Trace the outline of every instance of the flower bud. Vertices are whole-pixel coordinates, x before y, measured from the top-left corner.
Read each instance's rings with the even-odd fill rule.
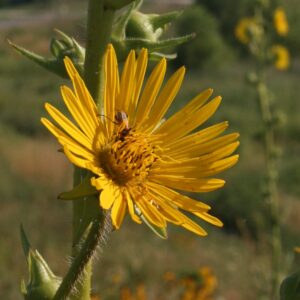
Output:
[[[29,242],[22,226],[21,227],[21,239],[24,253],[27,259],[28,266],[29,272],[29,281],[27,285],[26,285],[24,280],[21,281],[21,291],[25,299],[32,300],[51,300],[54,296],[61,282],[61,278],[55,276],[46,262],[37,250],[31,249]]]
[[[52,58],[43,57],[13,43],[9,41],[9,44],[18,52],[49,71],[54,73],[64,78],[68,78],[68,77],[63,61],[64,57],[67,56],[71,58],[77,70],[82,74],[83,72],[83,68],[85,52],[85,49],[79,45],[77,41],[64,33],[56,29],[56,31],[60,38],[53,38],[50,43],[50,51],[53,56]]]
[[[36,249],[35,251],[30,250],[29,258],[30,262],[29,267],[29,282],[25,288],[25,281],[22,281],[21,288],[25,299],[36,300],[51,300],[54,296],[61,282],[61,279],[53,274],[53,273],[45,261]]]
[[[175,48],[174,47],[190,40],[196,35],[190,34],[185,36],[161,40],[160,37],[166,30],[169,24],[181,15],[181,12],[176,11],[160,15],[156,14],[145,14],[137,10],[140,7],[141,1],[137,6],[133,5],[129,6],[117,20],[114,26],[111,40],[119,58],[124,59],[131,49],[137,49],[147,48],[149,53],[149,59],[156,60],[165,57],[169,59],[172,59],[176,57],[176,53],[170,54],[166,54],[159,51]]]

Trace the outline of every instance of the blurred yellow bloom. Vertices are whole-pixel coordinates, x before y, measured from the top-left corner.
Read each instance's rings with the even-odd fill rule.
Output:
[[[122,288],[121,291],[120,300],[147,300],[147,298],[144,284],[142,283],[137,286],[136,291],[135,293],[132,293],[130,289],[127,287]]]
[[[119,76],[116,54],[113,47],[109,44],[105,59],[105,94],[103,107],[98,108],[77,71],[69,58],[65,58],[65,65],[73,85],[73,90],[66,86],[61,87],[62,97],[75,122],[71,121],[52,105],[46,103],[46,109],[58,126],[43,117],[41,121],[58,140],[63,147],[64,153],[75,166],[92,171],[91,183],[99,192],[99,204],[105,210],[111,210],[112,225],[117,229],[120,227],[127,210],[134,222],[141,223],[141,216],[154,225],[160,228],[166,228],[168,222],[181,226],[201,236],[207,235],[205,230],[180,211],[186,211],[216,226],[222,226],[222,222],[209,214],[210,206],[180,193],[176,190],[188,192],[209,192],[224,186],[224,180],[213,177],[236,164],[239,155],[232,155],[238,146],[238,132],[220,136],[228,126],[228,122],[223,122],[198,131],[194,130],[202,125],[214,114],[221,102],[221,96],[208,101],[212,93],[211,89],[206,90],[198,95],[180,111],[165,120],[166,113],[179,90],[185,74],[185,67],[179,68],[161,89],[166,71],[166,61],[164,57],[156,66],[142,89],[148,60],[147,49],[142,49],[137,59],[135,51],[131,51],[124,65],[122,75]]]
[[[170,282],[174,281],[176,278],[176,274],[174,272],[168,271],[164,273],[163,278],[165,281]]]
[[[124,287],[121,289],[120,296],[120,300],[134,300],[134,297],[133,297],[131,292],[129,288],[128,287]]]
[[[294,247],[294,251],[297,253],[300,253],[300,247]]]
[[[274,64],[277,69],[282,71],[287,70],[290,64],[290,57],[289,52],[287,48],[281,45],[275,45],[271,47],[271,52],[274,57]]]
[[[217,279],[213,273],[210,267],[203,267],[198,270],[198,273],[182,278],[180,283],[184,286],[184,290],[180,299],[183,300],[211,300],[217,286]]]
[[[195,287],[187,287],[184,291],[180,299],[181,300],[196,300],[196,291]]]
[[[242,43],[245,44],[249,44],[251,41],[251,33],[257,31],[258,26],[256,20],[253,18],[247,17],[240,19],[235,28],[235,35],[238,40]]]
[[[289,25],[286,16],[285,12],[282,8],[278,8],[274,11],[273,20],[275,29],[278,34],[278,35],[283,36],[287,35],[287,34],[289,30]]]
[[[199,270],[199,274],[202,278],[202,285],[200,289],[198,290],[197,297],[198,300],[210,299],[210,298],[214,292],[217,286],[217,279],[215,275],[213,273],[212,269],[208,267],[203,267]]]

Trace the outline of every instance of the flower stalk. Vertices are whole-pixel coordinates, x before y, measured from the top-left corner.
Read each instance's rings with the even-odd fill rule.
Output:
[[[85,197],[73,202],[73,232],[72,255],[75,258],[64,281],[54,300],[64,299],[71,291],[80,275],[81,279],[76,287],[77,293],[73,296],[73,300],[81,299],[86,300],[90,300],[92,270],[91,259],[101,237],[101,229],[104,223],[100,221],[98,213],[99,209],[98,201],[96,197]],[[111,33],[114,15],[114,9],[107,9],[105,0],[90,0],[88,6],[87,29],[87,37],[84,67],[84,76],[85,82],[95,102],[100,106],[101,105],[104,89],[104,74],[103,59],[107,45],[109,41]],[[75,167],[74,174],[74,186],[78,185],[83,180],[86,175],[86,171]],[[85,250],[85,245],[80,247],[79,243],[85,236],[85,234],[91,222],[93,224],[87,237],[86,242],[89,247]]]
[[[280,218],[279,202],[277,189],[278,169],[277,164],[278,150],[275,141],[276,122],[274,122],[274,117],[271,106],[270,93],[265,83],[264,76],[259,76],[256,88],[257,88],[257,92],[260,109],[260,113],[264,128],[264,149],[266,165],[266,178],[264,195],[265,201],[269,208],[271,228],[271,237],[270,241],[271,249],[271,284],[270,299],[276,299],[278,294],[280,281],[281,265],[281,256],[282,250]]]
[[[78,279],[82,276],[86,268],[86,265],[89,264],[98,246],[101,245],[101,242],[105,242],[107,235],[111,230],[111,226],[110,217],[109,213],[104,214],[104,213],[95,218],[92,224],[86,239],[81,248],[77,256],[76,256],[63,281],[56,293],[53,300],[60,300],[67,299],[68,295],[72,292]],[[77,299],[84,299],[77,295],[76,294]]]
[[[242,42],[247,45],[250,52],[256,62],[256,71],[248,77],[256,90],[260,116],[263,126],[263,144],[265,160],[265,177],[263,197],[269,210],[270,231],[270,238],[269,242],[271,250],[271,266],[270,289],[269,298],[273,300],[278,298],[281,268],[281,253],[282,251],[281,226],[277,182],[278,176],[278,168],[277,164],[278,156],[278,151],[275,138],[276,134],[276,128],[277,124],[272,101],[271,91],[268,89],[266,81],[266,70],[272,61],[272,57],[270,57],[270,51],[272,43],[272,36],[273,24],[268,20],[266,12],[271,8],[270,3],[259,1],[256,6],[254,16],[247,19],[248,24],[244,22],[244,28],[240,25],[237,29],[237,38]]]

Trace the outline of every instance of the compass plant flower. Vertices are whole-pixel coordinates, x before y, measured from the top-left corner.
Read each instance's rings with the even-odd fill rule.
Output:
[[[99,195],[99,204],[103,210],[110,210],[112,223],[116,230],[120,227],[127,211],[135,223],[145,222],[161,229],[165,229],[168,222],[181,226],[201,236],[206,236],[206,231],[183,212],[185,211],[207,222],[220,227],[223,222],[210,214],[210,206],[181,193],[186,192],[206,193],[222,187],[225,181],[214,176],[233,166],[238,161],[238,155],[232,155],[238,146],[238,132],[220,136],[228,126],[228,122],[223,122],[198,130],[216,111],[221,101],[219,96],[209,101],[212,91],[208,89],[198,95],[182,109],[166,120],[165,115],[179,90],[185,74],[185,67],[179,68],[162,87],[167,66],[165,57],[156,65],[145,83],[144,79],[147,67],[148,57],[147,50],[143,48],[137,58],[133,49],[128,55],[121,76],[119,75],[117,59],[113,46],[109,44],[105,57],[105,88],[103,106],[97,107],[82,79],[69,58],[65,58],[64,62],[73,85],[73,89],[66,86],[61,87],[62,97],[72,117],[73,122],[47,102],[45,108],[57,125],[46,118],[40,119],[62,146],[66,156],[77,167],[88,170],[93,174],[89,181]]]
[[[286,15],[284,9],[279,7],[274,11],[273,20],[274,26],[276,31],[278,35],[282,36],[286,36],[289,30],[289,26]]]
[[[234,31],[236,37],[241,43],[246,45],[250,43],[253,35],[258,33],[260,30],[260,28],[255,18],[251,17],[245,17],[241,19],[240,19],[235,28]]]
[[[271,48],[271,54],[273,55],[273,59],[275,68],[281,71],[284,71],[288,69],[290,65],[290,56],[289,52],[287,48],[281,45],[273,45]]]

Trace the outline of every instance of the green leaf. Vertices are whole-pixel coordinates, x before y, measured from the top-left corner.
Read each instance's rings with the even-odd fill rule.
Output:
[[[117,18],[113,27],[113,35],[115,39],[120,40],[125,39],[126,35],[125,33],[126,31],[127,24],[130,18],[132,12],[134,8],[134,4],[131,4],[125,12],[123,13]]]
[[[28,264],[30,260],[30,251],[31,247],[25,232],[23,225],[21,223],[20,228],[20,234],[21,240],[23,251],[26,257]]]
[[[83,180],[83,181],[76,186],[70,191],[66,192],[64,192],[58,195],[58,199],[65,200],[72,200],[83,197],[88,196],[96,195],[98,192],[95,187],[91,185],[90,180],[90,175],[87,175]]]
[[[57,61],[57,59],[55,58],[46,58],[28,50],[22,47],[15,44],[8,40],[9,45],[13,47],[17,52],[26,57],[40,66],[48,70],[49,71],[54,73],[64,78],[68,78],[63,62]]]
[[[151,52],[156,51],[163,50],[167,48],[174,47],[191,40],[195,37],[195,34],[190,34],[185,36],[158,41],[152,41],[145,39],[138,38],[126,39],[125,42],[127,48],[130,49],[142,48],[146,48]]]
[[[177,54],[176,53],[168,54],[157,52],[153,52],[149,54],[149,60],[154,61],[158,61],[164,57],[165,58],[169,60],[175,59],[177,56]]]
[[[136,1],[137,0],[116,0],[112,1],[110,0],[106,0],[104,4],[106,9],[117,10],[118,10]]]
[[[182,15],[183,11],[174,11],[165,14],[159,15],[157,14],[149,15],[150,22],[152,23],[154,29],[161,28],[170,23]]]
[[[20,288],[22,294],[24,297],[27,293],[27,290],[25,280],[23,279],[21,279],[21,283]]]

